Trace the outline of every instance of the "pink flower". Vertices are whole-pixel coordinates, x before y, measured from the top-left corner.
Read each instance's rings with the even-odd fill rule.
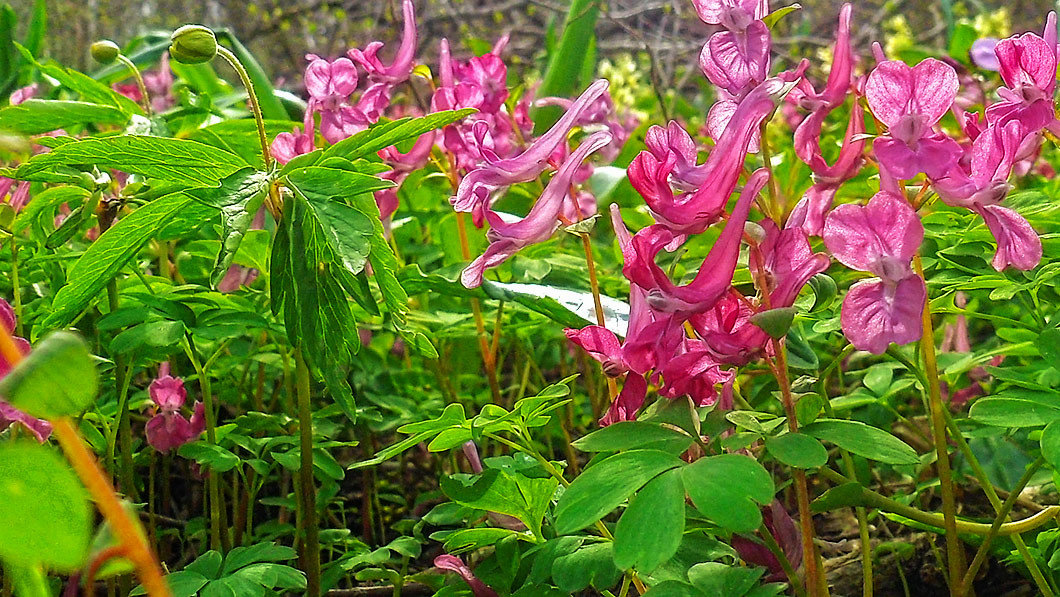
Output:
[[[959,84],[956,73],[952,67],[936,59],[926,58],[913,68],[899,61],[881,62],[869,75],[865,85],[865,96],[874,115],[888,127],[888,135],[877,138],[872,145],[881,167],[900,179],[908,179],[923,171],[930,177],[942,176],[957,161],[961,153],[959,145],[945,134],[934,132],[932,128],[950,108],[958,92]]]
[[[761,123],[773,110],[785,85],[780,79],[772,78],[756,87],[740,103],[706,162],[700,166],[695,166],[694,146],[686,133],[672,122],[665,131],[657,130],[649,135],[649,151],[641,152],[630,165],[627,172],[631,184],[641,194],[658,223],[675,234],[695,234],[701,232],[718,219],[735,188],[742,171],[749,143]],[[671,181],[680,189],[695,188],[693,192],[684,192],[675,197]],[[674,179],[670,176],[675,172],[679,174]]]
[[[277,134],[270,147],[270,154],[281,164],[286,164],[296,157],[312,152],[315,148],[315,136],[313,114],[313,110],[308,108],[305,113],[302,129],[295,128],[291,133],[285,132]]]
[[[165,111],[174,105],[176,101],[172,93],[174,78],[169,65],[169,55],[166,51],[161,56],[157,70],[143,72],[142,76],[146,90],[150,98],[152,110],[157,113]],[[119,93],[138,103],[142,101],[140,89],[136,83],[115,84],[114,89]]]
[[[995,48],[1000,74],[1006,86],[997,90],[1001,100],[988,107],[986,113],[988,123],[992,124],[1013,119],[1019,119],[1029,131],[1035,132],[1046,126],[1052,126],[1055,121],[1053,96],[1056,88],[1057,48],[1056,13],[1050,12],[1043,37],[1028,33],[999,41]]]
[[[730,287],[739,253],[739,247],[745,224],[753,201],[765,185],[769,175],[765,169],[760,169],[750,176],[721,234],[708,254],[692,282],[683,286],[676,286],[664,271],[655,262],[655,257],[663,247],[672,244],[677,238],[667,227],[657,224],[644,229],[634,236],[632,245],[635,256],[632,262],[627,261],[623,271],[629,279],[649,292],[648,303],[656,310],[669,313],[679,313],[685,318],[710,309]]]
[[[491,241],[484,254],[475,259],[462,273],[461,280],[464,287],[473,288],[480,286],[484,271],[500,264],[526,246],[548,240],[557,227],[558,217],[570,192],[573,178],[585,159],[592,153],[611,142],[610,133],[600,131],[586,138],[558,169],[527,216],[514,222],[508,222],[487,206],[485,216],[491,227],[486,237]]]
[[[490,160],[467,174],[460,183],[456,195],[450,200],[457,212],[478,212],[488,204],[493,193],[512,184],[533,181],[547,168],[549,156],[566,140],[567,135],[585,110],[607,90],[608,82],[602,79],[593,83],[571,106],[549,131],[535,140],[518,156],[502,159]]]
[[[185,405],[187,396],[183,380],[169,375],[169,363],[164,363],[160,366],[159,375],[149,386],[149,394],[159,411],[146,423],[145,432],[148,443],[159,452],[166,452],[196,439],[205,430],[205,416],[204,405],[200,402],[195,402],[190,422],[179,410]]]
[[[456,573],[468,584],[472,591],[473,597],[498,597],[497,593],[476,577],[472,571],[459,557],[447,554],[443,554],[436,557],[434,561],[434,566],[439,569]]]
[[[736,98],[741,98],[751,89],[767,78],[770,63],[771,37],[768,27],[761,21],[752,21],[745,30],[739,32],[721,31],[711,36],[701,51],[699,62],[701,69],[710,82],[730,96]]]
[[[307,111],[321,113],[320,132],[331,143],[335,143],[366,127],[365,116],[348,103],[348,99],[357,87],[358,79],[356,66],[347,58],[339,58],[330,62],[313,54],[305,56],[310,63],[306,70],[304,80],[309,99]],[[311,116],[307,116],[307,122],[312,122]],[[310,132],[307,126],[305,133]]]
[[[363,67],[367,71],[369,80],[375,83],[384,83],[391,86],[399,84],[407,80],[413,69],[418,37],[415,19],[415,8],[412,0],[404,0],[402,5],[403,9],[404,29],[402,41],[392,63],[385,66],[378,57],[378,52],[385,45],[381,42],[375,41],[366,46],[364,50],[352,49],[348,52],[348,56]]]
[[[51,435],[52,427],[48,421],[31,416],[14,407],[5,400],[0,399],[0,431],[4,430],[16,423],[21,425],[33,435],[41,444]],[[0,298],[0,323],[9,333],[13,334],[16,324],[14,309],[6,300]],[[31,350],[30,344],[24,339],[16,336],[12,336],[16,346],[21,354],[28,355]],[[5,377],[15,366],[0,356],[0,378]]]
[[[693,4],[701,20],[708,24],[721,25],[731,30],[742,30],[748,26],[754,21],[762,18],[769,13],[769,7],[768,0],[693,0]]]
[[[920,339],[922,328],[921,318],[927,294],[924,281],[911,270],[910,262],[923,240],[924,230],[915,212],[901,197],[881,190],[865,206],[850,204],[838,206],[827,218],[822,236],[826,246],[836,259],[852,269],[870,272],[878,277],[858,282],[852,286],[843,302],[841,313],[841,324],[845,335],[855,348],[878,354],[884,353],[890,343],[904,344]]]
[[[18,105],[36,96],[39,90],[39,84],[35,83],[14,90],[10,96],[9,101],[9,105]]]

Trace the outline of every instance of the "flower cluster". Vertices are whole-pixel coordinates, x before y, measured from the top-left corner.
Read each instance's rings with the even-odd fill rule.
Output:
[[[925,235],[918,214],[929,188],[946,204],[979,213],[998,243],[992,266],[1032,269],[1043,252],[1038,235],[1018,213],[1002,205],[1017,164],[1037,156],[1045,130],[1059,130],[1054,103],[1057,63],[1056,22],[1051,13],[1043,37],[1028,32],[991,45],[1004,86],[982,114],[965,111],[974,104],[958,98],[962,83],[951,64],[928,58],[914,66],[886,58],[876,44],[876,64],[867,74],[858,76],[850,32],[852,5],[841,8],[831,66],[825,84],[818,89],[807,77],[808,61],[771,77],[771,33],[763,18],[770,12],[767,0],[692,0],[702,21],[720,28],[705,44],[698,63],[720,98],[707,114],[705,131],[715,142],[705,161],[699,162],[699,145],[679,123],[650,127],[645,148],[628,167],[628,179],[644,200],[656,223],[630,236],[615,206],[611,210],[630,285],[630,324],[623,337],[598,325],[567,331],[567,336],[601,363],[608,376],[625,377],[624,386],[600,424],[635,418],[652,383],[662,397],[690,396],[696,404],[729,407],[734,369],[775,350],[768,333],[757,325],[773,310],[790,308],[807,282],[830,267],[831,257],[848,268],[875,276],[852,285],[844,300],[839,323],[854,348],[879,354],[892,344],[919,340],[928,288],[913,263]],[[769,141],[763,133],[782,102],[781,112],[792,129],[795,153],[812,171],[812,185],[791,209],[775,188],[765,195],[770,165],[748,174],[744,161]],[[718,238],[691,281],[679,285],[656,262],[661,251],[677,251],[689,238],[723,222]],[[840,188],[868,164],[878,167],[880,191],[867,201],[832,207]],[[845,132],[835,159],[830,162],[821,148],[837,141],[822,139],[826,119],[837,110],[847,111]],[[743,242],[755,293],[749,297],[731,284]],[[961,130],[945,130],[939,122],[951,111]],[[865,105],[873,116],[877,135],[867,134]],[[830,255],[812,250],[811,239],[819,236]],[[914,184],[923,190],[913,201],[905,188]],[[753,207],[769,217],[749,223]]]
[[[163,363],[160,367],[159,375],[150,385],[148,389],[150,399],[154,404],[156,411],[144,428],[148,443],[159,452],[166,452],[192,441],[199,437],[205,429],[205,412],[203,403],[199,401],[195,402],[190,420],[180,412],[185,405],[187,397],[183,379],[169,375],[169,363]]]

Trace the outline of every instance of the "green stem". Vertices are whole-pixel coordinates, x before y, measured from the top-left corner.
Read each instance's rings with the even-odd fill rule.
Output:
[[[799,578],[786,555],[764,522],[759,529],[759,533],[762,538],[765,545],[778,561],[788,579],[790,585],[798,597],[805,597],[805,592],[799,581]]]
[[[1000,515],[1003,504],[996,492],[991,481],[964,437],[948,409],[942,409],[951,436],[957,444],[958,448],[972,469],[974,474],[996,513]],[[1056,594],[1052,589],[1023,539],[1018,535],[1013,535],[1011,539],[1042,595],[1046,597],[1052,597]],[[902,364],[917,377],[923,389],[928,386],[921,369],[907,357],[898,350],[893,347],[886,352]]]
[[[207,443],[212,446],[216,446],[216,415],[210,380],[196,353],[194,344],[190,335],[186,335],[185,351],[197,374],[203,398],[205,417]],[[226,526],[222,521],[222,505],[221,501],[218,475],[216,471],[208,471],[206,480],[209,500],[211,548],[228,552],[227,540],[228,534]]]
[[[107,447],[108,453],[106,462],[112,472],[118,472],[120,469],[116,454],[116,449],[120,424],[120,418],[118,426],[110,426],[107,430]],[[124,377],[117,373],[115,375],[123,377],[123,382],[118,391],[117,399],[118,403],[117,412],[121,413],[127,410],[127,405],[128,391],[130,384],[132,365],[131,363],[126,367]]]
[[[947,407],[942,403],[934,342],[934,332],[929,298],[925,297],[922,315],[922,333],[920,344],[924,365],[924,370],[927,386],[932,433],[937,458],[936,462],[939,478],[944,520],[944,525],[951,595],[961,597],[956,585],[963,576],[965,565],[965,556],[963,547],[957,534],[956,513],[956,503],[947,443],[946,425],[943,410]],[[920,256],[916,255],[913,260],[916,273],[927,285]]]
[[[150,98],[141,73],[133,62],[123,54],[118,53],[117,60],[130,69],[141,95],[141,106],[148,117],[152,116],[152,110]]]
[[[299,347],[295,352],[300,451],[299,486],[301,497],[300,502],[302,519],[305,535],[302,545],[302,561],[307,578],[307,595],[311,597],[319,597],[321,591],[319,534],[316,507],[316,493],[313,472],[313,440],[312,413],[310,401],[310,381],[309,370]]]
[[[958,592],[961,595],[969,594],[976,572],[989,554],[989,548],[992,542],[997,535],[998,530],[1007,518],[1019,495],[1029,482],[1031,478],[1045,462],[1045,458],[1040,456],[1027,467],[1024,473],[1012,489],[1008,497],[1001,506],[990,528],[990,532],[985,536],[974,558],[960,582]]]
[[[896,514],[935,528],[942,528],[945,523],[944,516],[934,513],[926,512],[903,504],[864,487],[860,487],[861,492],[858,501],[868,507]],[[1060,506],[1050,506],[1036,514],[1021,520],[1002,524],[995,533],[999,536],[1009,536],[1034,530],[1060,516]],[[991,525],[967,521],[958,519],[954,521],[957,533],[980,535],[984,536],[990,533]],[[820,475],[837,484],[857,483],[856,482],[826,467],[818,469]]]
[[[135,484],[133,459],[132,435],[129,409],[127,400],[120,400],[118,414],[118,439],[120,443],[120,465],[119,469],[121,490],[126,496],[134,499],[138,496]],[[116,394],[120,395],[127,391],[126,366],[124,356],[120,354],[113,354],[112,358],[115,366],[115,380]],[[110,312],[115,312],[119,307],[117,280],[111,280],[107,285],[107,291]]]

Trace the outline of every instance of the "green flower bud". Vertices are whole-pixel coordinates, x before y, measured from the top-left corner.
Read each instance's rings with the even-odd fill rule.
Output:
[[[786,335],[792,324],[796,311],[793,307],[783,307],[757,313],[751,317],[750,321],[764,331],[771,337],[775,339],[781,339]]]
[[[197,25],[185,25],[174,31],[171,37],[170,56],[179,62],[189,64],[195,64],[207,62],[213,59],[217,52],[217,44],[214,32],[205,26]]]
[[[120,53],[120,49],[117,44],[109,40],[101,40],[93,43],[90,48],[91,57],[97,62],[101,64],[108,64],[116,60]]]

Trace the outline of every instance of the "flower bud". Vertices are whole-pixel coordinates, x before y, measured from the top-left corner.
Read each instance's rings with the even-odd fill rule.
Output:
[[[213,59],[217,52],[217,44],[214,32],[205,26],[197,25],[185,25],[174,31],[171,37],[170,56],[179,62],[189,64],[195,64],[207,62]]]
[[[783,338],[791,327],[796,311],[793,307],[783,307],[755,313],[749,320],[764,331],[771,337],[775,339]]]
[[[767,237],[767,232],[762,226],[754,222],[749,221],[744,224],[744,234],[755,242],[759,244],[765,241]]]
[[[93,43],[90,48],[91,57],[97,62],[101,64],[108,64],[116,60],[120,53],[120,49],[118,45],[112,41],[108,40],[101,40]]]
[[[830,276],[820,273],[810,278],[809,283],[815,295],[815,300],[813,305],[810,310],[812,312],[827,308],[832,304],[838,292],[836,282]]]

